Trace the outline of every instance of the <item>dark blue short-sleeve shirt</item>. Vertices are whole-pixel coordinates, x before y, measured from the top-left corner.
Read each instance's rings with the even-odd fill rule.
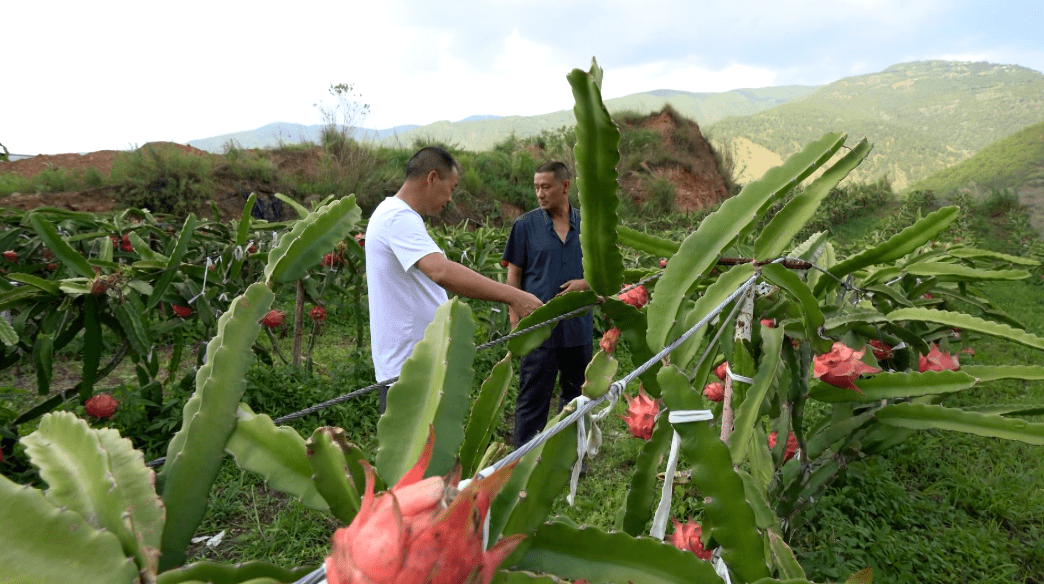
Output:
[[[531,293],[546,302],[561,292],[561,285],[570,280],[583,278],[582,256],[579,238],[580,230],[580,211],[570,206],[570,228],[564,243],[555,231],[552,218],[546,210],[538,208],[522,215],[514,222],[502,258],[522,269],[522,289]],[[541,347],[554,348],[581,346],[592,342],[593,322],[591,312],[565,321],[557,324],[550,337]]]

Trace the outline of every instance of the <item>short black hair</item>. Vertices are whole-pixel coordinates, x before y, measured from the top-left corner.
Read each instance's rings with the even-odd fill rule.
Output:
[[[406,164],[406,180],[422,178],[433,170],[438,172],[440,178],[446,179],[454,169],[460,174],[461,170],[460,165],[448,151],[438,146],[428,146],[417,151]]]
[[[560,161],[549,161],[541,164],[535,170],[534,174],[545,173],[549,172],[554,174],[555,179],[559,182],[563,182],[571,178],[571,174],[566,164]]]

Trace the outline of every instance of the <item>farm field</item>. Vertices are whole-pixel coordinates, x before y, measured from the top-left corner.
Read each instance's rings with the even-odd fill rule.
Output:
[[[874,577],[883,582],[1037,582],[1044,571],[1044,474],[1039,465],[1044,423],[1042,246],[1016,196],[1000,190],[983,199],[956,196],[950,205],[921,190],[899,198],[885,180],[865,185],[839,182],[869,154],[869,145],[829,132],[746,188],[679,213],[679,192],[658,178],[625,193],[583,187],[575,195],[594,240],[585,240],[585,273],[593,290],[555,298],[521,323],[519,330],[583,306],[596,313],[596,356],[588,371],[588,402],[573,403],[558,419],[606,406],[599,433],[567,429],[527,453],[506,447],[517,380],[511,358],[540,344],[541,328],[508,338],[507,315],[495,304],[454,299],[444,305],[388,395],[388,412],[379,418],[375,392],[283,422],[297,411],[370,384],[362,207],[355,195],[304,201],[273,193],[288,215],[266,220],[252,215],[261,198],[251,193],[237,215],[158,212],[140,206],[102,213],[56,208],[4,209],[0,382],[3,460],[2,559],[16,582],[149,581],[293,582],[324,561],[335,529],[358,520],[381,532],[405,524],[444,528],[484,582],[719,582],[714,568],[729,570],[733,582],[819,582]],[[652,155],[671,160],[676,153],[656,151],[656,130],[645,126],[622,137],[601,107],[596,73],[574,72],[569,81],[592,96],[575,151],[580,176],[606,179]],[[499,281],[505,226],[469,222],[432,225],[433,237],[449,257]],[[426,518],[407,510],[407,491],[423,472],[444,489],[449,511]],[[78,563],[76,575],[25,560],[38,550]],[[453,473],[467,477],[505,458],[516,462],[457,490]],[[443,549],[401,532],[393,539],[424,557]],[[521,150],[503,153],[518,180],[533,172]],[[375,505],[372,493],[389,487],[404,501]],[[141,165],[151,156],[191,166],[183,156],[142,152]],[[489,517],[490,549],[483,551],[482,517]],[[574,467],[579,476],[574,504],[567,502]],[[71,535],[53,543],[41,524]],[[621,294],[641,281],[650,294]],[[666,480],[671,497],[655,512]],[[582,474],[578,451],[591,455]],[[616,327],[619,344],[601,336]],[[708,412],[693,422],[681,413]],[[472,212],[490,203],[471,199]]]

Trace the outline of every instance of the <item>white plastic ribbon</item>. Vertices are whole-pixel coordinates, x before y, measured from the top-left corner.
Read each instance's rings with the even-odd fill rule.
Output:
[[[673,481],[677,466],[680,447],[680,435],[674,430],[665,476],[664,483],[659,504],[655,513],[650,533],[654,537],[662,541],[665,534],[673,493]],[[668,415],[668,421],[673,424],[712,420],[714,414],[709,410],[683,410],[679,411],[670,411]]]
[[[571,507],[574,503],[575,496],[585,457],[593,457],[599,452],[602,442],[602,433],[597,423],[610,414],[619,399],[619,393],[611,386],[608,392],[607,405],[596,413],[590,413],[591,429],[587,429],[586,416],[581,416],[577,421],[577,458],[572,469],[570,481],[570,490],[566,500]],[[573,403],[577,409],[583,408],[586,404],[594,400],[582,395],[574,399]]]
[[[734,380],[732,381],[738,381],[749,385],[753,385],[753,378],[740,375],[734,373],[731,369],[730,365],[726,361],[726,374]]]
[[[712,565],[718,576],[722,578],[725,584],[731,584],[731,580],[728,569],[721,557],[721,547],[719,547],[714,550],[711,560]]]
[[[577,430],[577,459],[574,464],[571,473],[569,494],[567,496],[567,501],[570,506],[574,506],[574,502],[580,474],[582,470],[584,458],[587,453],[588,443],[588,436],[586,426],[585,416],[581,416],[576,420]],[[578,410],[592,400],[582,395],[573,400]]]
[[[204,276],[202,284],[201,292],[188,301],[190,305],[194,303],[197,299],[205,294],[207,278],[210,268],[213,264],[213,260],[209,257],[207,257],[204,272]]]
[[[664,485],[661,493],[661,497],[655,513],[650,533],[655,538],[662,541],[665,535],[667,521],[673,494],[673,481],[677,466],[678,457],[680,446],[680,437],[676,430],[673,434],[667,466],[664,479]]]

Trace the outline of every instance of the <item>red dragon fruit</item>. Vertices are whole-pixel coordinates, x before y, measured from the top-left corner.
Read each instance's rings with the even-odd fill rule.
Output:
[[[613,354],[619,339],[620,331],[617,327],[613,327],[605,332],[599,344],[601,350],[608,354]]]
[[[657,402],[644,393],[644,390],[640,387],[638,396],[634,398],[625,393],[624,395],[628,403],[628,414],[619,416],[625,421],[632,436],[646,440],[650,440],[655,422],[659,409]]]
[[[284,324],[286,313],[278,310],[270,310],[262,319],[262,324],[268,328],[278,328]]]
[[[784,462],[785,462],[792,458],[796,453],[798,449],[798,444],[796,436],[793,432],[790,432],[788,436],[784,454]],[[777,432],[772,432],[768,437],[768,444],[770,449],[775,448],[777,440]]]
[[[701,541],[702,531],[701,526],[690,518],[687,523],[681,524],[677,519],[671,518],[674,526],[674,531],[668,539],[669,543],[682,550],[691,551],[700,558],[704,560],[710,560],[712,556],[713,552],[709,550],[705,550]]]
[[[714,373],[720,380],[724,382],[727,374],[728,364],[727,362],[723,362],[714,369]]]
[[[343,261],[337,254],[330,252],[332,253],[327,253],[323,256],[322,263],[323,266],[331,267],[335,267]]]
[[[703,390],[703,394],[708,400],[716,402],[722,402],[724,398],[725,390],[723,383],[719,382],[713,382],[706,385]]]
[[[835,342],[830,352],[814,356],[814,372],[813,376],[828,384],[841,388],[851,389],[857,392],[862,393],[854,383],[859,376],[866,373],[880,373],[881,369],[868,365],[860,360],[866,351],[865,347],[857,352],[840,342]]]
[[[879,361],[891,358],[893,347],[877,339],[869,340],[869,344],[871,347],[875,358]]]
[[[187,307],[174,304],[171,304],[172,312],[177,316],[182,318],[186,318],[192,315],[193,311]]]
[[[316,305],[312,308],[310,312],[310,316],[314,322],[320,322],[326,319],[327,314],[324,307]]]
[[[119,404],[110,394],[103,393],[92,396],[84,403],[87,414],[102,419],[107,419],[112,417],[116,411]]]
[[[619,300],[640,309],[648,302],[648,293],[644,286],[638,286],[618,295]]]
[[[932,343],[928,355],[919,355],[919,372],[934,371],[955,371],[959,370],[960,365],[957,357],[952,355],[948,352],[940,351],[936,344]]]
[[[434,448],[434,433],[429,433],[428,441],[418,461],[391,490],[374,496],[375,479],[373,469],[361,460],[366,478],[365,491],[359,512],[349,526],[337,530],[332,537],[332,550],[325,560],[327,581],[331,584],[398,584],[417,583],[440,584],[488,584],[501,563],[526,536],[519,534],[504,538],[487,551],[483,551],[483,523],[491,502],[510,476],[514,465],[503,468],[486,478],[474,481],[458,492],[459,468],[445,477],[422,478]]]

